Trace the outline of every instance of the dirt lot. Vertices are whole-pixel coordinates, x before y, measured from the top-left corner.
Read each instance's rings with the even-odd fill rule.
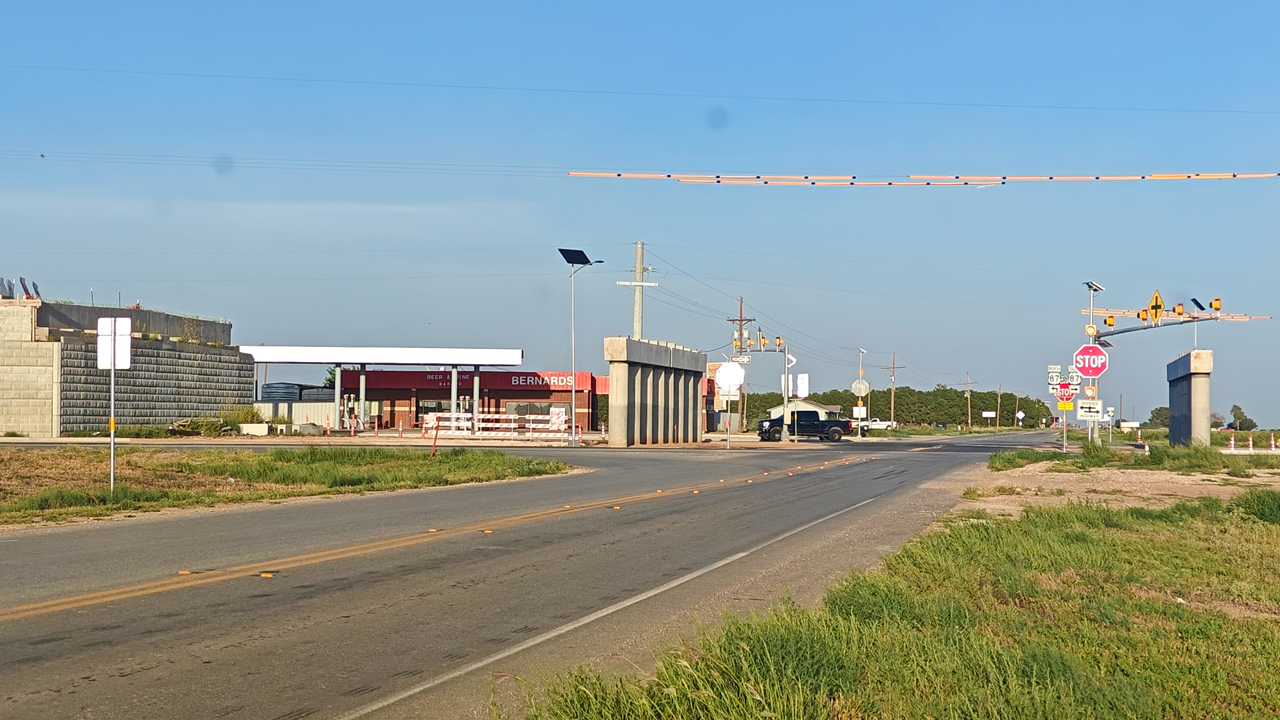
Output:
[[[1246,489],[1254,487],[1280,489],[1280,476],[1267,471],[1256,471],[1254,477],[1245,479],[1229,477],[1226,473],[1210,474],[1134,469],[1099,468],[1081,472],[1065,472],[1054,469],[1055,462],[1042,462],[1015,469],[997,472],[983,468],[974,470],[957,512],[982,511],[1001,517],[1019,517],[1025,504],[1061,505],[1073,501],[1103,502],[1113,507],[1136,506],[1157,508],[1172,505],[1182,500],[1207,496],[1227,500]]]

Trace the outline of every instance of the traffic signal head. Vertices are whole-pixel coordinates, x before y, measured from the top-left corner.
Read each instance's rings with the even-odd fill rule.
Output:
[[[741,347],[741,343],[738,339],[734,339],[732,343],[735,349],[739,348]]]
[[[1175,314],[1179,315],[1179,316],[1183,315],[1185,311],[1183,303],[1180,302],[1175,305],[1174,310]]]
[[[1138,311],[1138,319],[1145,323],[1147,322],[1149,317],[1148,310],[1144,308]]]
[[[780,336],[775,338],[775,345],[779,347],[783,346],[783,340]]]
[[[1210,304],[1211,309],[1216,312],[1221,310],[1222,303],[1220,297],[1215,297]]]
[[[761,335],[760,340],[761,347],[763,348],[768,346],[770,342],[768,338]]]
[[[1111,328],[1115,326],[1115,320],[1114,316],[1109,315],[1104,319],[1104,323],[1107,327]]]
[[[754,345],[754,341],[752,338],[748,337],[746,341],[746,343],[747,347],[751,347]]]

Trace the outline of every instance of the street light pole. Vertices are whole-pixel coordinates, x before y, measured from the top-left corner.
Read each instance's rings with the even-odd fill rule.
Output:
[[[562,256],[573,268],[570,273],[571,287],[571,393],[569,413],[570,432],[569,447],[575,447],[579,446],[579,437],[577,431],[577,419],[576,356],[576,285],[575,281],[576,273],[589,265],[604,263],[600,260],[590,261],[582,250],[558,249]]]

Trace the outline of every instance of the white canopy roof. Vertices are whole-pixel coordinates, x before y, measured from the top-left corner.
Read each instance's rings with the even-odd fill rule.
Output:
[[[253,356],[255,363],[354,365],[432,365],[455,366],[520,366],[523,361],[523,351],[518,349],[420,348],[392,347],[322,347],[300,346],[261,346],[241,346],[240,351]]]

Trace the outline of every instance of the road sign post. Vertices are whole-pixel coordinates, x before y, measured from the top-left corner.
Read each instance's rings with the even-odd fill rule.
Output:
[[[716,372],[715,382],[718,388],[730,395],[739,390],[745,379],[745,372],[740,364],[733,362],[728,362],[720,365]],[[731,449],[732,419],[730,419],[727,430],[726,449]],[[739,395],[739,406],[741,406],[741,395]]]
[[[110,469],[109,482],[110,494],[114,494],[116,442],[116,419],[115,414],[116,370],[126,370],[131,368],[131,318],[99,318],[97,328],[97,368],[110,370],[110,388],[109,403]]]

